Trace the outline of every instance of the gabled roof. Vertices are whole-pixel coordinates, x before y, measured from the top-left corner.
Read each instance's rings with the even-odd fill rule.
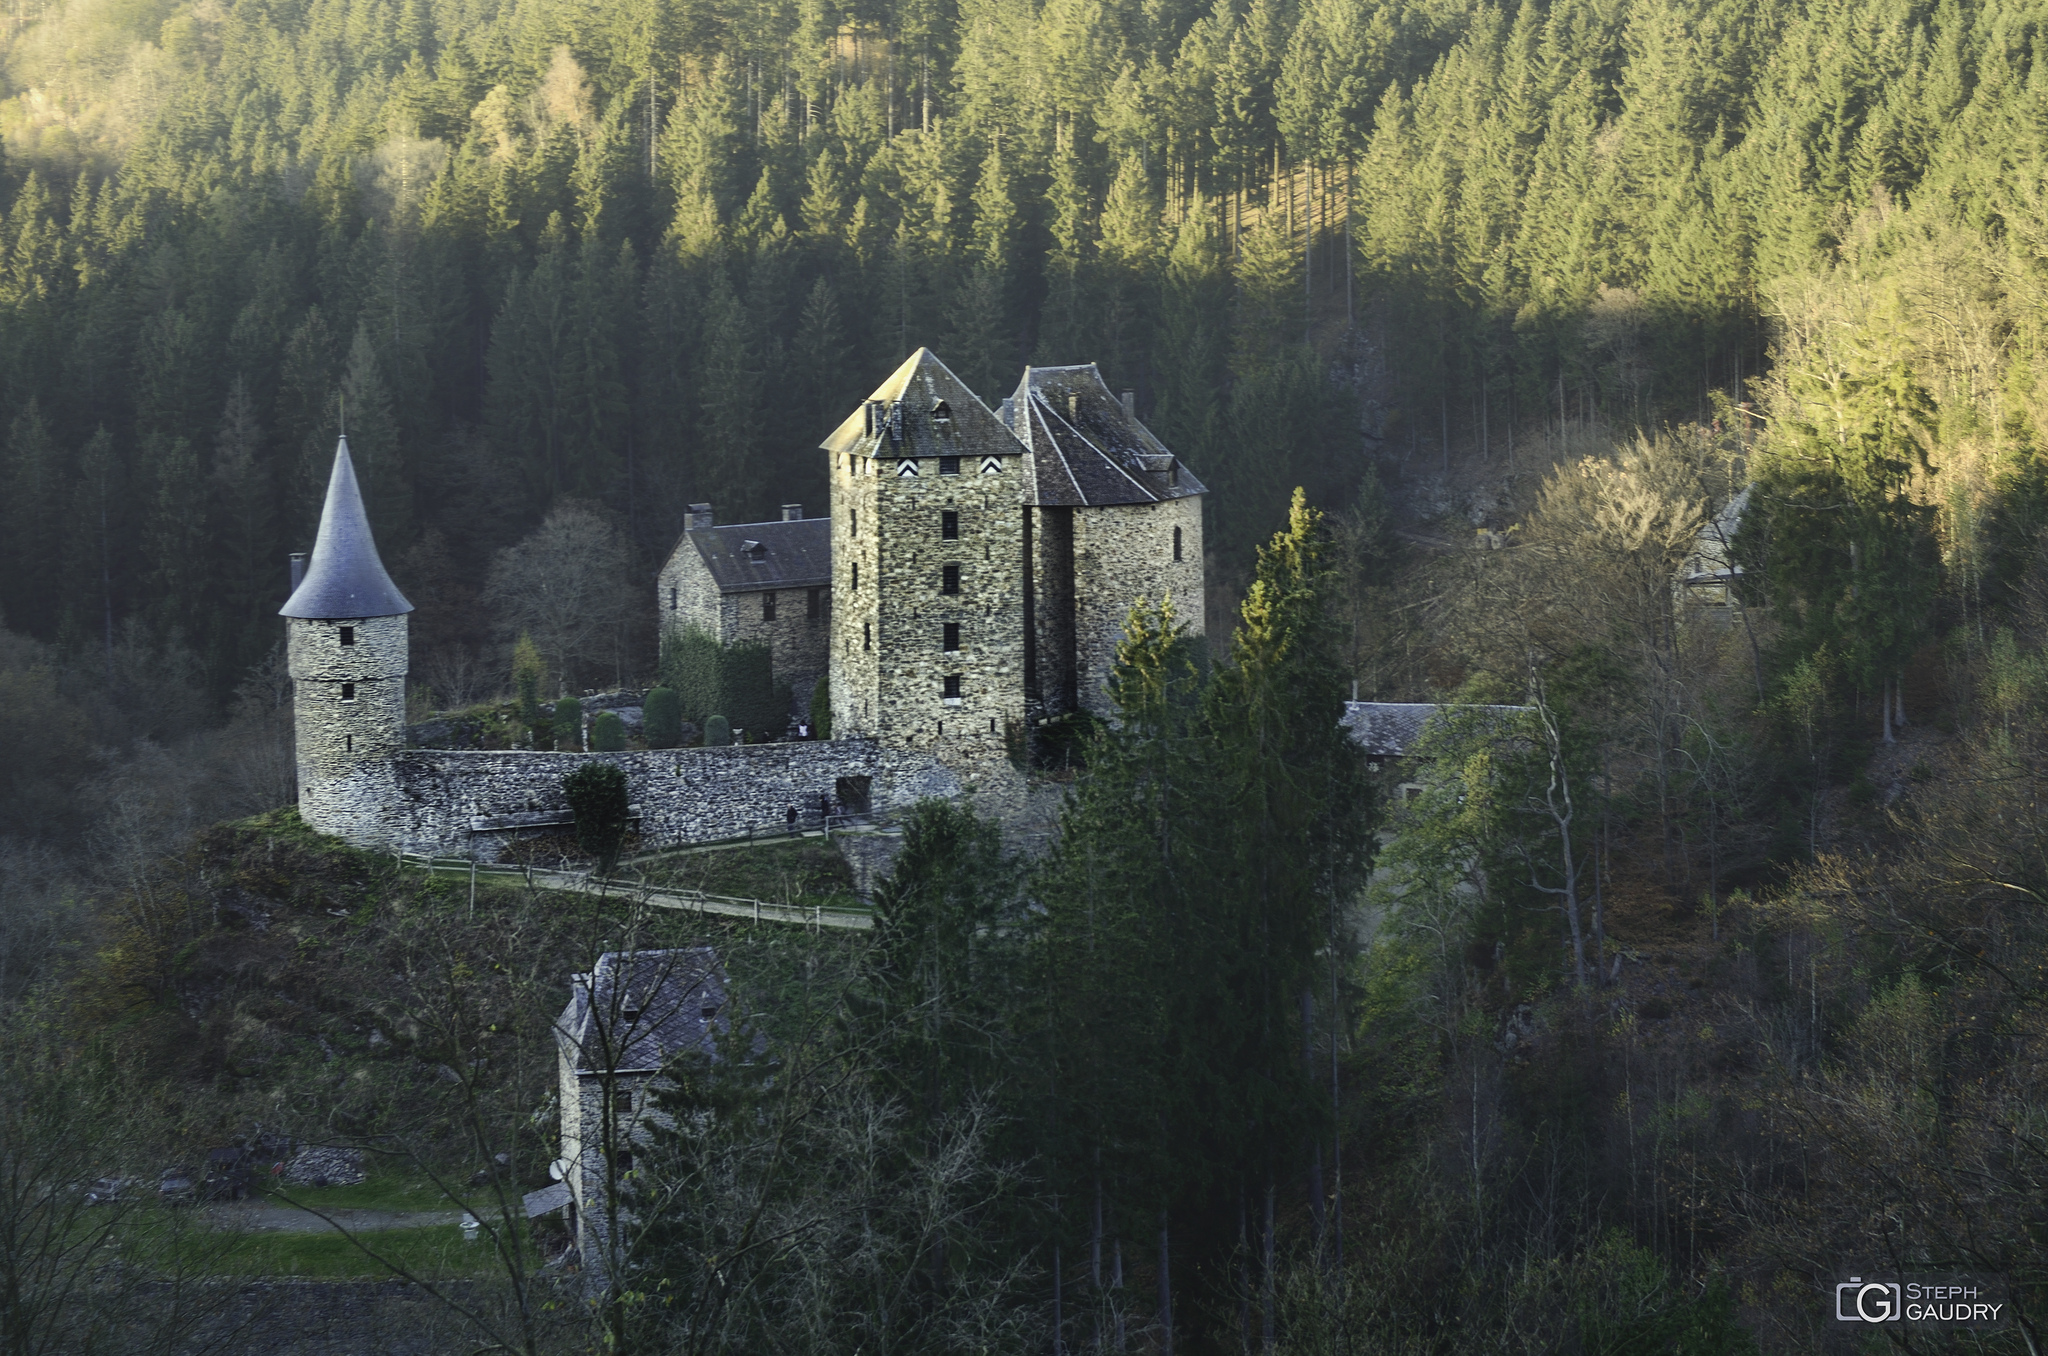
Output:
[[[1366,753],[1373,756],[1398,757],[1407,755],[1419,739],[1429,719],[1440,711],[1488,712],[1502,718],[1532,709],[1513,705],[1447,705],[1416,703],[1347,702],[1341,723]]]
[[[820,518],[688,529],[676,550],[695,549],[721,592],[729,593],[829,585],[831,578],[830,519]]]
[[[820,444],[826,451],[872,457],[1017,456],[1025,451],[1009,428],[927,348],[919,348]],[[870,408],[879,406],[880,420],[871,418]]]
[[[301,583],[279,612],[283,616],[305,619],[354,619],[401,615],[415,610],[390,579],[377,552],[344,435],[339,441],[313,550]]]
[[[1026,445],[1034,488],[1034,503],[1046,506],[1091,506],[1161,502],[1205,493],[1206,487],[1131,413],[1105,383],[1095,363],[1078,366],[1027,368],[1015,393],[1006,402],[1013,432]]]
[[[715,948],[699,947],[602,954],[591,973],[571,977],[571,999],[557,1021],[558,1037],[574,1051],[577,1073],[652,1073],[686,1050],[715,1055],[715,1038],[729,1029],[724,975]]]

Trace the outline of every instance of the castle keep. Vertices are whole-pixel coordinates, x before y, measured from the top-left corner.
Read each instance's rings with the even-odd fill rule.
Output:
[[[888,810],[925,798],[1019,783],[1006,752],[1032,724],[1082,709],[1106,717],[1116,643],[1133,602],[1174,597],[1180,616],[1199,632],[1202,621],[1201,484],[1136,418],[1129,394],[1117,398],[1093,366],[1027,369],[1014,395],[992,411],[927,349],[917,350],[825,440],[832,497],[825,521],[788,504],[779,522],[715,526],[710,506],[698,504],[656,584],[663,626],[697,625],[723,642],[763,641],[800,706],[819,676],[830,681],[833,740],[611,754],[407,749],[404,726],[408,602],[392,583],[377,553],[344,439],[338,446],[314,552],[284,609],[295,697],[300,812],[310,826],[364,847],[495,858],[510,834],[570,822],[561,778],[589,758],[609,759],[624,769],[643,838],[661,844],[707,841],[815,821],[824,803]]]

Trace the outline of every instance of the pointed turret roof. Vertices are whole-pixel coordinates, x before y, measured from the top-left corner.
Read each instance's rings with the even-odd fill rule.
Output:
[[[390,579],[377,552],[345,437],[339,440],[316,540],[303,580],[280,611],[280,615],[304,619],[352,619],[402,615],[414,609]]]
[[[920,347],[820,444],[827,451],[904,457],[1018,455],[1025,451],[1008,427],[930,349]],[[866,412],[869,405],[881,405],[885,411],[900,404],[895,429],[886,448],[879,447],[887,431],[870,427]]]

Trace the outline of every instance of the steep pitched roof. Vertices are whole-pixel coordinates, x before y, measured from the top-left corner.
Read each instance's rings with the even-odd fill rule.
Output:
[[[1152,503],[1202,494],[1207,488],[1131,413],[1105,383],[1095,363],[1078,366],[1027,368],[1015,393],[1006,401],[1012,430],[1028,449],[1035,503],[1046,506],[1085,506]]]
[[[591,973],[572,976],[570,1001],[556,1022],[559,1037],[574,1051],[577,1073],[651,1073],[688,1049],[714,1055],[716,1037],[729,1029],[724,975],[715,948],[697,947],[601,955]]]
[[[687,531],[678,549],[695,549],[721,592],[728,593],[829,585],[831,577],[830,519],[819,518],[697,528]]]
[[[339,441],[313,550],[301,583],[279,612],[282,616],[305,619],[351,619],[401,615],[415,610],[390,579],[377,552],[344,435]]]
[[[927,348],[919,348],[820,444],[825,450],[874,457],[920,458],[942,456],[1019,456],[1025,451],[1009,428]]]

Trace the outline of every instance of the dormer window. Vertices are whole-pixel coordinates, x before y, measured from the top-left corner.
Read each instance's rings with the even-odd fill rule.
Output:
[[[355,626],[342,626],[338,628],[339,644],[345,647],[353,646],[355,642]]]
[[[702,1019],[708,1021],[716,1017],[720,1009],[716,1003],[705,1003],[699,1008]]]
[[[758,562],[765,558],[765,548],[761,542],[751,539],[742,541],[742,551],[752,560]]]
[[[953,416],[949,404],[941,399],[933,408],[931,418],[934,431],[942,435],[951,434],[953,426]]]
[[[628,995],[622,1002],[621,1011],[622,1017],[629,1021],[637,1020],[641,1014],[642,1009],[638,999]]]

